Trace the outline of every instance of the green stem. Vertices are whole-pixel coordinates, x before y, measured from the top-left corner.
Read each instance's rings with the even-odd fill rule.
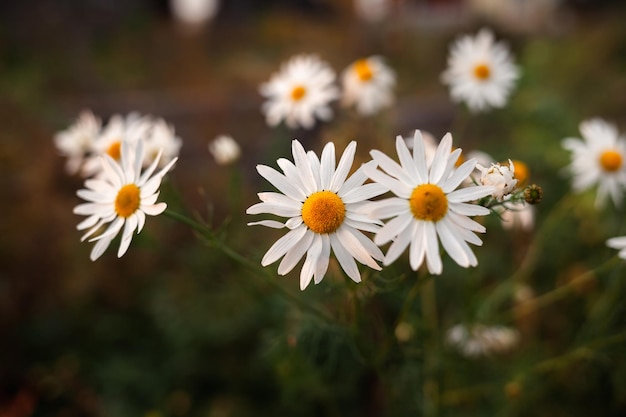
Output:
[[[228,246],[221,240],[205,225],[186,216],[171,210],[167,209],[164,214],[175,220],[180,222],[188,226],[198,233],[213,247],[217,249],[234,261],[250,270],[260,276],[267,278],[266,282],[274,288],[278,290],[286,299],[298,305],[301,309],[310,313],[328,323],[336,323],[328,312],[317,307],[306,303],[300,298],[276,283],[272,274],[266,269],[237,252]]]
[[[424,417],[437,416],[439,412],[439,384],[437,376],[437,353],[439,349],[439,324],[437,314],[437,307],[434,280],[430,279],[424,285],[421,292],[421,300],[424,323],[427,328],[429,333],[424,343],[424,382],[423,387],[424,409]]]

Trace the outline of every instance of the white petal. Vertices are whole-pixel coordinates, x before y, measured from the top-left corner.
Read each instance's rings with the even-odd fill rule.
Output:
[[[344,183],[352,166],[356,149],[356,141],[351,141],[344,151],[337,166],[337,168],[331,180],[330,186],[330,190],[336,192],[339,190]]]
[[[375,237],[374,242],[378,245],[382,245],[392,240],[398,236],[402,234],[407,232],[407,227],[415,220],[412,215],[407,213],[398,216],[394,218],[387,223],[378,231]]]
[[[119,249],[117,254],[118,258],[122,257],[126,252],[131,242],[133,234],[137,226],[137,220],[136,216],[132,215],[127,218],[124,226],[124,230],[122,236]]]
[[[426,249],[426,257],[428,269],[431,274],[439,275],[442,271],[442,263],[441,258],[439,252],[439,248],[436,229],[433,222],[425,221],[424,226]]]
[[[304,236],[308,229],[303,226],[290,231],[275,242],[265,254],[261,262],[262,266],[266,266],[273,263],[281,257]]]
[[[259,225],[277,229],[285,228],[285,224],[282,223],[277,221],[271,220],[261,220],[263,221],[251,222],[247,223],[248,226]]]
[[[424,260],[426,252],[426,247],[427,243],[424,228],[424,221],[416,221],[413,225],[411,234],[412,238],[411,242],[409,258],[410,258],[410,265],[412,270],[416,271],[422,264]]]
[[[328,234],[320,235],[322,243],[322,249],[317,265],[314,275],[314,283],[319,284],[322,280],[324,276],[327,271],[329,263],[331,250],[330,238]]]
[[[330,240],[332,249],[340,265],[343,270],[351,279],[357,283],[361,281],[360,274],[356,263],[354,259],[346,249],[342,245],[335,234],[330,234]]]
[[[321,189],[325,190],[329,190],[330,188],[332,178],[335,171],[335,165],[336,161],[335,148],[333,142],[328,142],[324,148],[321,155],[320,177],[321,183]]]
[[[305,234],[302,239],[296,242],[286,253],[279,266],[277,271],[279,275],[284,275],[290,272],[305,254],[309,248],[314,236],[314,232],[306,233]]]
[[[318,266],[318,262],[320,262],[320,256],[322,252],[322,242],[320,234],[313,234],[313,240],[307,252],[307,255],[300,274],[300,289],[303,290],[308,286],[316,271]]]
[[[477,200],[481,198],[489,195],[496,191],[496,188],[491,186],[470,186],[470,187],[459,189],[447,194],[448,201],[453,203],[457,203],[470,201]]]

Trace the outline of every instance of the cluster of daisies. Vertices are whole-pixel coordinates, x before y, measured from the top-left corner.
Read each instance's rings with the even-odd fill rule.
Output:
[[[393,89],[395,85],[395,75],[381,57],[374,56],[357,60],[346,68],[341,74],[341,85],[337,86],[337,75],[330,65],[315,55],[296,55],[283,64],[278,72],[272,75],[269,81],[260,85],[259,93],[268,100],[261,106],[267,122],[272,127],[284,122],[290,128],[312,128],[317,120],[328,121],[333,118],[332,102],[340,100],[343,106],[354,107],[359,114],[365,116],[372,115],[393,104],[394,100]]]
[[[166,203],[157,202],[162,179],[173,166],[178,158],[181,141],[175,134],[174,129],[162,119],[132,113],[126,116],[113,115],[105,126],[91,111],[83,111],[73,125],[55,136],[56,147],[67,159],[66,169],[71,173],[78,173],[86,178],[85,188],[78,191],[77,195],[86,202],[74,207],[74,213],[86,217],[76,228],[85,232],[81,239],[95,242],[90,257],[94,261],[102,255],[116,236],[123,231],[117,257],[123,256],[130,244],[135,231],[139,234],[145,223],[146,215],[156,216],[166,209]]]
[[[477,266],[478,261],[470,246],[483,244],[477,233],[485,233],[485,227],[471,218],[496,211],[506,226],[533,227],[532,204],[541,201],[541,189],[527,184],[528,167],[520,161],[496,162],[484,152],[463,152],[453,147],[451,134],[446,134],[438,144],[430,134],[416,130],[412,138],[396,137],[396,159],[372,149],[371,160],[352,171],[357,142],[350,142],[337,162],[334,143],[325,144],[320,156],[293,140],[291,148],[293,161],[283,158],[276,161],[281,171],[261,164],[256,169],[277,191],[258,193],[260,201],[247,209],[248,215],[269,214],[286,220],[260,220],[249,224],[289,230],[264,254],[261,263],[264,267],[279,261],[278,274],[288,274],[304,258],[300,275],[300,287],[304,290],[311,282],[320,283],[327,272],[332,251],[344,273],[357,283],[361,280],[358,262],[378,271],[396,261],[407,250],[410,267],[415,271],[424,264],[431,274],[442,274],[443,265],[440,247],[461,267]],[[142,230],[146,216],[163,213],[166,203],[157,203],[161,181],[176,162],[181,143],[170,126],[161,119],[138,115],[113,116],[105,127],[91,112],[84,112],[70,128],[57,134],[55,140],[59,151],[67,157],[67,170],[85,176],[85,188],[77,193],[86,202],[75,207],[74,213],[88,217],[77,226],[94,245],[90,259],[98,259],[123,228],[118,257],[126,253],[134,232]],[[289,60],[259,90],[266,99],[261,108],[270,127],[284,122],[290,128],[312,128],[318,120],[330,120],[334,114],[330,103],[337,100],[367,117],[393,104],[394,73],[378,55],[357,60],[343,70],[340,86],[336,85],[336,75],[330,66],[315,55],[298,55]],[[463,35],[451,45],[447,68],[440,79],[449,86],[452,100],[465,103],[470,111],[477,112],[504,106],[520,74],[505,44],[496,42],[490,30],[482,29],[475,36]],[[614,126],[598,118],[581,123],[583,139],[567,138],[562,145],[572,152],[572,164],[567,168],[574,178],[573,188],[580,192],[598,183],[598,205],[610,197],[619,205],[626,182],[626,143]],[[231,163],[241,152],[233,139],[225,135],[208,146],[219,163]],[[619,249],[622,257],[626,258],[626,236],[608,240],[609,246]]]

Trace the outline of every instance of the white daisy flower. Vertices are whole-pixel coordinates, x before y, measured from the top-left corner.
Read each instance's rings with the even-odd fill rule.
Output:
[[[297,55],[281,66],[280,71],[274,74],[269,81],[260,85],[260,93],[268,100],[261,106],[267,122],[270,126],[278,125],[283,119],[289,128],[301,127],[309,129],[315,125],[315,118],[326,121],[331,119],[333,115],[330,102],[339,98],[339,91],[334,83],[336,77],[335,73],[329,65],[314,55]]]
[[[626,139],[619,135],[617,128],[613,125],[599,118],[583,121],[580,125],[580,131],[584,139],[574,138],[567,138],[562,141],[562,146],[571,152],[571,164],[566,168],[573,177],[572,188],[577,192],[582,192],[597,184],[596,207],[603,207],[609,195],[616,207],[621,206],[624,189],[626,185]]]
[[[533,206],[523,201],[511,202],[507,201],[503,206],[499,206],[494,208],[499,214],[503,228],[508,230],[515,229],[530,231],[534,228],[535,210]]]
[[[477,260],[467,242],[480,246],[482,242],[473,232],[484,232],[486,228],[466,216],[489,215],[488,208],[468,203],[491,194],[495,188],[488,186],[472,186],[456,190],[474,169],[476,163],[473,159],[465,162],[456,169],[455,164],[461,153],[461,149],[451,150],[452,138],[448,132],[442,139],[430,165],[426,157],[421,133],[418,129],[415,133],[413,154],[412,156],[401,136],[397,136],[396,147],[400,165],[382,152],[374,150],[369,153],[382,171],[370,165],[364,168],[366,174],[377,183],[382,184],[397,196],[370,203],[365,209],[374,218],[393,218],[376,233],[374,241],[378,246],[393,241],[383,261],[384,266],[393,263],[410,244],[410,264],[413,270],[418,270],[425,258],[429,271],[433,274],[442,274],[442,262],[439,252],[438,239],[451,257],[462,267],[477,266]]]
[[[223,165],[231,164],[239,158],[241,153],[240,145],[230,136],[226,135],[220,135],[213,141],[209,143],[208,148],[218,164]]]
[[[78,190],[77,195],[87,202],[74,207],[74,214],[89,216],[76,226],[78,230],[87,230],[80,240],[97,241],[91,252],[90,259],[94,261],[101,256],[113,240],[123,228],[121,241],[117,256],[122,257],[130,245],[135,229],[138,233],[143,229],[146,214],[154,216],[162,213],[166,207],[165,202],[156,203],[162,178],[172,167],[178,158],[175,158],[154,175],[160,156],[156,157],[151,166],[142,173],[143,149],[143,142],[123,140],[121,147],[121,157],[119,163],[107,154],[101,155],[102,175],[98,178],[85,180],[85,189]],[[106,230],[96,235],[99,230],[108,223]]]
[[[182,144],[182,140],[175,133],[174,127],[162,119],[157,119],[152,122],[144,140],[144,148],[145,154],[143,164],[144,168],[148,166],[153,162],[157,155],[161,152],[161,156],[158,167],[163,167],[179,155]]]
[[[492,107],[500,108],[505,105],[516,80],[519,76],[519,71],[515,65],[507,47],[502,43],[495,43],[493,33],[487,29],[481,29],[475,37],[466,35],[457,40],[452,44],[448,59],[448,67],[442,75],[442,83],[449,85],[452,100],[456,102],[465,102],[471,111],[479,112],[487,110]]]
[[[606,243],[608,247],[619,250],[618,255],[620,258],[626,260],[626,236],[621,236],[619,237],[615,237],[608,239]]]
[[[381,223],[359,212],[368,199],[386,192],[385,188],[378,184],[364,184],[367,179],[361,167],[347,179],[356,151],[356,142],[351,142],[335,167],[335,148],[332,142],[325,146],[319,159],[311,150],[307,153],[298,141],[294,140],[292,144],[293,162],[282,158],[277,161],[283,173],[264,165],[257,166],[257,172],[281,192],[265,192],[257,194],[262,202],[247,208],[247,214],[257,214],[266,213],[289,218],[285,223],[268,220],[252,223],[248,225],[262,225],[275,228],[287,227],[290,231],[273,244],[261,261],[264,267],[283,257],[278,267],[278,274],[283,275],[289,273],[306,253],[306,257],[300,275],[300,287],[303,291],[313,278],[316,285],[322,281],[328,267],[331,248],[343,270],[353,281],[360,282],[361,277],[355,260],[377,270],[381,269],[375,260],[382,260],[384,254],[362,231],[375,232]]]
[[[75,174],[79,172],[94,142],[100,133],[101,126],[101,122],[90,110],[84,110],[79,115],[76,121],[67,129],[57,133],[54,138],[55,145],[61,154],[67,158],[66,169],[69,174]]]
[[[488,168],[478,164],[476,166],[481,173],[480,182],[483,185],[492,186],[496,188],[492,195],[497,201],[501,202],[515,190],[518,182],[514,176],[515,170],[513,162],[509,159],[509,166],[503,165],[499,163],[493,163]]]
[[[373,56],[368,58],[360,59],[353,63],[342,72],[342,104],[345,106],[355,106],[358,113],[364,116],[372,115],[384,108],[393,104],[394,100],[393,89],[395,85],[395,77],[394,73],[385,63],[381,57]]]
[[[127,141],[136,142],[145,138],[149,132],[152,125],[151,119],[133,112],[124,117],[120,115],[113,115],[108,122],[99,136],[92,144],[91,151],[91,155],[85,162],[83,169],[83,176],[88,177],[96,175],[101,172],[101,168],[100,155],[107,154],[116,161],[121,161],[121,145],[123,141]]]
[[[458,349],[464,356],[472,358],[480,356],[487,356],[498,353],[503,353],[510,350],[519,344],[520,336],[519,331],[505,326],[488,326],[480,324],[469,326],[458,324],[449,329],[446,334],[446,340],[449,345]]]

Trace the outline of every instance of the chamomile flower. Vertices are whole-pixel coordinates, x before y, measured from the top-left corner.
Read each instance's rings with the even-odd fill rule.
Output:
[[[619,237],[615,237],[608,239],[606,243],[608,247],[619,250],[618,255],[620,258],[626,260],[626,236],[621,236]]]
[[[580,131],[583,138],[567,138],[562,141],[562,146],[571,152],[571,164],[565,168],[572,176],[572,186],[575,192],[583,192],[597,184],[596,207],[603,207],[609,195],[616,206],[620,206],[626,184],[626,139],[619,135],[617,128],[613,125],[599,118],[583,121],[580,125]]]
[[[515,65],[507,47],[502,43],[496,43],[492,32],[487,29],[481,29],[475,37],[468,35],[463,36],[452,44],[448,59],[448,67],[443,73],[441,78],[443,83],[449,85],[452,100],[456,102],[465,102],[471,111],[478,112],[487,110],[492,107],[497,108],[504,107],[515,82],[519,76],[519,71]]]
[[[208,148],[218,164],[223,165],[231,164],[239,158],[241,153],[240,145],[230,136],[226,135],[220,135],[208,144]]]
[[[449,345],[458,349],[464,356],[472,358],[506,352],[518,345],[520,338],[519,332],[515,329],[504,326],[488,326],[480,324],[469,326],[458,324],[449,329],[446,334],[446,340]]]
[[[163,167],[175,158],[179,156],[182,140],[175,133],[174,127],[162,119],[152,121],[144,140],[144,157],[143,166],[146,167],[152,164],[157,155],[161,152],[158,167]]]
[[[98,137],[92,144],[91,151],[91,155],[85,162],[83,170],[83,176],[90,177],[99,174],[102,166],[100,160],[101,155],[106,154],[117,161],[121,161],[121,145],[123,141],[136,142],[145,138],[149,132],[152,125],[150,118],[145,116],[141,116],[137,113],[131,113],[124,117],[117,115],[113,115],[108,122]]]
[[[324,121],[332,119],[333,114],[330,103],[339,97],[339,90],[335,84],[336,74],[330,66],[315,55],[297,55],[282,65],[280,71],[272,75],[269,81],[260,85],[260,92],[267,100],[262,106],[262,110],[266,117],[267,123],[271,126],[278,125],[283,119],[288,127],[294,129],[300,127],[309,129],[314,126],[316,118]]]
[[[395,76],[393,72],[385,63],[381,57],[373,56],[372,57],[360,59],[351,64],[342,74],[342,104],[345,106],[355,106],[358,113],[364,116],[373,115],[382,109],[391,105],[394,101],[393,88],[395,84]]]
[[[90,110],[83,110],[80,114],[76,121],[67,129],[59,132],[55,135],[54,140],[56,146],[60,153],[67,158],[66,169],[69,174],[75,174],[79,172],[94,142],[100,133],[101,126],[101,122]]]
[[[146,215],[154,216],[162,213],[166,207],[164,202],[157,203],[160,185],[164,176],[172,167],[178,158],[175,158],[159,171],[154,173],[160,158],[159,154],[152,163],[142,174],[143,142],[123,140],[121,146],[119,163],[106,153],[101,156],[102,172],[98,178],[86,179],[85,188],[78,191],[77,195],[87,202],[74,207],[74,214],[89,216],[77,225],[77,230],[87,230],[80,240],[96,241],[89,258],[94,261],[100,257],[123,228],[121,242],[117,253],[117,257],[122,257],[130,245],[135,229],[139,234],[145,223]],[[98,234],[105,225],[107,229]]]
[[[371,165],[364,167],[365,173],[375,182],[383,185],[396,196],[370,203],[365,209],[373,218],[392,218],[375,235],[374,242],[380,246],[392,241],[383,261],[384,265],[392,264],[410,245],[409,254],[411,269],[418,270],[425,258],[429,271],[433,274],[442,274],[442,262],[439,252],[439,240],[448,254],[462,267],[477,266],[477,260],[468,244],[482,245],[482,241],[473,232],[485,232],[484,227],[467,216],[488,215],[489,209],[469,202],[491,194],[495,188],[488,186],[472,186],[456,190],[458,186],[467,178],[474,169],[476,161],[472,159],[465,162],[456,169],[455,165],[462,149],[452,150],[452,136],[448,133],[442,139],[430,164],[426,157],[421,133],[418,129],[415,133],[413,152],[412,156],[401,136],[396,138],[396,148],[400,164],[381,152],[374,150],[370,154],[381,170]]]
[[[282,158],[277,161],[283,173],[263,164],[256,167],[259,174],[272,184],[280,192],[263,192],[258,194],[261,201],[247,209],[247,214],[271,214],[288,218],[284,223],[272,220],[253,222],[248,225],[262,225],[274,228],[289,228],[288,232],[272,245],[261,261],[263,267],[283,258],[278,267],[278,274],[284,275],[290,272],[306,253],[306,257],[300,273],[300,287],[303,291],[313,279],[316,285],[322,280],[328,268],[331,249],[345,273],[356,283],[362,280],[355,260],[376,270],[381,269],[375,260],[382,260],[383,255],[380,249],[361,231],[376,232],[381,222],[360,213],[360,209],[368,200],[385,192],[385,188],[378,184],[364,184],[367,179],[362,167],[358,169],[348,178],[356,150],[356,142],[351,142],[344,151],[337,166],[335,158],[335,145],[331,142],[324,147],[320,158],[310,150],[307,154],[299,141],[295,140],[291,143],[294,162]]]
[[[488,168],[478,164],[475,166],[481,171],[480,182],[483,185],[493,186],[496,189],[492,195],[497,201],[501,202],[515,190],[518,180],[514,177],[515,171],[515,167],[512,161],[509,159],[509,166],[498,163],[492,163]]]

